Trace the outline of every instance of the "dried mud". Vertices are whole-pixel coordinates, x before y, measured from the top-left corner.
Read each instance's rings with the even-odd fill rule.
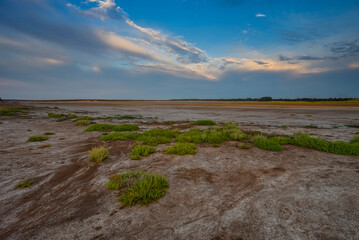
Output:
[[[162,121],[210,119],[217,121],[234,121],[247,130],[257,130],[270,133],[290,134],[298,130],[308,131],[327,139],[348,141],[358,129],[344,127],[348,124],[358,124],[359,108],[350,109],[254,108],[211,106],[202,107],[196,106],[121,105],[115,106],[37,103],[25,103],[32,107],[27,118],[15,116],[1,116],[0,134],[0,239],[359,239],[359,157],[339,155],[286,145],[282,152],[270,152],[253,147],[249,149],[237,149],[238,142],[230,141],[215,147],[200,145],[195,155],[185,156],[174,156],[163,153],[164,145],[157,146],[157,152],[138,161],[129,160],[129,153],[134,140],[106,142],[99,141],[100,132],[84,132],[85,127],[75,126],[70,120],[58,122],[46,116],[46,112],[76,112],[93,116],[142,115],[143,119],[130,120],[126,122],[138,123],[142,131],[154,127],[186,129],[192,125],[186,122],[161,125]],[[167,176],[170,187],[165,197],[147,207],[123,207],[116,199],[116,193],[105,188],[108,178],[116,173],[136,169],[159,173]],[[93,146],[104,145],[110,149],[110,157],[100,165],[88,161],[87,153]],[[46,142],[27,142],[30,135],[42,135],[45,131],[54,132]],[[15,184],[25,178],[36,180],[30,188],[18,189]],[[126,120],[96,120],[96,122],[119,123]],[[311,124],[318,125],[319,129],[306,129],[302,127]],[[38,149],[41,144],[52,144],[49,148]],[[288,129],[282,129],[279,125],[287,125]],[[304,116],[312,113],[312,117]]]

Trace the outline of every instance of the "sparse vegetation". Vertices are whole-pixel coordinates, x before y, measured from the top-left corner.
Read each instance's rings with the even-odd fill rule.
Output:
[[[175,131],[167,129],[152,129],[143,133],[139,136],[136,139],[137,142],[144,144],[154,146],[158,146],[156,145],[161,144],[170,143],[172,138],[178,136],[178,131]]]
[[[78,116],[75,120],[75,121],[86,120],[90,121],[94,119],[93,118],[89,116]]]
[[[48,139],[47,137],[39,136],[30,136],[28,140],[29,141],[31,142],[44,141]]]
[[[353,142],[355,143],[341,142],[330,142],[319,138],[315,138],[311,137],[308,135],[301,132],[297,132],[299,133],[294,134],[294,138],[291,140],[291,144],[298,146],[310,148],[315,149],[321,151],[339,154],[348,155],[359,155],[359,143]]]
[[[284,129],[282,130],[287,130],[289,128],[285,125],[281,125],[280,128]]]
[[[192,124],[197,125],[206,125],[204,126],[211,125],[216,125],[216,123],[214,121],[210,120],[198,120],[196,121]]]
[[[358,143],[359,145],[359,136],[357,136],[353,137],[350,141],[350,143]]]
[[[133,160],[140,160],[142,156],[143,157],[150,155],[148,154],[154,153],[156,152],[155,148],[149,146],[143,145],[137,145],[131,149],[130,158]]]
[[[0,124],[2,124],[4,123],[0,121]]]
[[[291,112],[290,116],[298,116],[296,114],[292,113]]]
[[[44,135],[54,135],[56,133],[50,132],[45,132]]]
[[[30,187],[34,181],[34,180],[25,179],[21,182],[18,182],[15,186],[19,188],[19,187],[24,188]]]
[[[137,125],[131,124],[112,125],[110,124],[92,124],[94,125],[90,125],[85,131],[123,131],[134,131],[139,130],[139,127]]]
[[[130,120],[137,119],[141,119],[144,117],[140,116],[125,115],[123,116],[116,117],[116,119],[121,120]]]
[[[49,144],[44,144],[46,145],[42,145],[38,146],[38,148],[43,149],[44,148],[51,147],[51,145]]]
[[[87,126],[91,124],[92,123],[88,120],[76,120],[75,123],[76,126]]]
[[[259,138],[258,138],[254,141],[254,145],[259,148],[262,149],[272,151],[282,151],[283,149],[281,145],[273,139],[268,139],[265,137],[261,137]]]
[[[352,128],[359,128],[359,125],[344,125],[344,126]]]
[[[238,148],[241,149],[250,149],[251,147],[250,146],[245,144],[238,145]]]
[[[305,114],[306,117],[312,117],[312,114]]]
[[[359,133],[359,132],[354,133],[358,135]]]
[[[139,133],[131,132],[113,132],[102,136],[101,137],[100,139],[103,141],[116,140],[120,140],[135,139],[141,135]]]
[[[0,116],[12,116],[17,114],[23,111],[21,110],[23,109],[12,107],[0,107]]]
[[[47,115],[48,113],[48,117],[53,118],[62,118],[64,115],[61,113],[56,113],[48,112]]]
[[[102,146],[98,146],[100,147],[95,147],[90,151],[89,152],[89,157],[91,161],[95,162],[100,163],[109,156],[109,150],[106,148]]]
[[[273,136],[275,137],[271,137],[268,139],[273,140],[281,145],[289,144],[291,143],[291,139],[290,137],[278,136]]]
[[[196,145],[191,143],[184,142],[182,143],[177,143],[176,145],[172,146],[168,146],[165,150],[166,153],[171,154],[180,155],[195,154],[196,152]]]
[[[79,117],[78,116],[74,114],[70,113],[67,115],[67,118],[72,119]]]
[[[110,177],[110,181],[106,185],[107,189],[114,190],[121,190],[121,195],[117,200],[121,202],[123,206],[133,206],[137,204],[144,205],[148,205],[153,202],[165,196],[166,192],[169,187],[166,177],[160,175],[156,173],[148,173],[142,170],[138,170],[134,171],[126,172]]]

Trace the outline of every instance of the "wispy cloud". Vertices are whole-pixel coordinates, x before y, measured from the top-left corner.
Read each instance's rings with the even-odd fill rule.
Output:
[[[261,13],[257,13],[256,16],[257,17],[266,17],[266,15]]]

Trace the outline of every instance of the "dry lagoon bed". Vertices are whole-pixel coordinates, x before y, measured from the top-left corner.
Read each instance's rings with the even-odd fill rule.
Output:
[[[246,149],[237,148],[238,142],[228,141],[217,147],[203,144],[198,146],[196,155],[176,156],[163,153],[164,145],[156,146],[157,152],[137,161],[129,159],[130,148],[136,144],[133,140],[104,142],[99,139],[101,132],[84,132],[85,127],[77,126],[70,120],[59,122],[47,117],[47,112],[70,113],[95,117],[107,116],[142,115],[141,119],[126,120],[110,119],[95,120],[99,123],[137,123],[142,131],[154,128],[176,127],[184,131],[190,127],[189,123],[163,122],[208,119],[218,122],[235,121],[242,129],[289,135],[301,130],[331,141],[348,141],[359,129],[345,126],[359,124],[359,107],[298,108],[294,107],[207,106],[140,104],[104,104],[53,102],[20,102],[30,107],[28,116],[1,116],[0,135],[0,239],[359,239],[359,157],[334,154],[284,144],[283,152],[272,152],[256,148]],[[170,186],[165,196],[148,206],[123,207],[116,199],[116,193],[105,188],[111,174],[140,169],[165,175]],[[87,154],[92,147],[102,145],[109,147],[110,157],[101,164],[90,162]],[[41,135],[45,132],[54,132],[46,142],[28,142],[29,135]],[[35,180],[30,188],[15,188],[15,184],[26,178]],[[37,147],[45,143],[52,146],[41,149]],[[310,124],[318,128],[304,128]]]

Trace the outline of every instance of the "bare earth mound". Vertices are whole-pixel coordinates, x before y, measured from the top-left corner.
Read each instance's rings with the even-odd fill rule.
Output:
[[[359,108],[316,109],[308,108],[249,108],[237,106],[211,106],[105,105],[53,103],[27,103],[30,107],[29,115],[11,116],[0,116],[0,176],[0,239],[359,239],[359,157],[339,155],[284,144],[282,152],[271,152],[256,148],[239,149],[235,141],[224,142],[219,147],[203,144],[198,146],[196,155],[176,156],[167,154],[163,151],[168,144],[163,144],[156,147],[157,152],[138,160],[131,160],[129,156],[134,140],[104,142],[100,140],[101,132],[84,132],[85,127],[76,125],[70,120],[59,122],[47,117],[47,112],[70,113],[95,117],[107,116],[142,115],[141,119],[126,120],[120,119],[96,119],[97,123],[121,123],[126,122],[138,124],[142,131],[154,128],[177,128],[184,132],[191,126],[191,122],[173,123],[164,121],[192,121],[202,119],[210,119],[216,121],[235,121],[242,129],[291,135],[294,131],[302,130],[331,141],[348,141],[359,129],[345,126],[358,124]],[[139,169],[165,175],[170,186],[165,196],[147,207],[123,207],[116,199],[116,192],[107,190],[105,185],[111,175]],[[110,157],[101,164],[90,162],[87,155],[90,148],[101,145],[109,147]],[[45,142],[28,142],[29,136],[41,135],[45,132],[53,132]],[[16,183],[26,178],[35,180],[30,188],[15,188]],[[50,144],[45,148],[38,148],[44,144]],[[309,124],[318,128],[306,128]]]

